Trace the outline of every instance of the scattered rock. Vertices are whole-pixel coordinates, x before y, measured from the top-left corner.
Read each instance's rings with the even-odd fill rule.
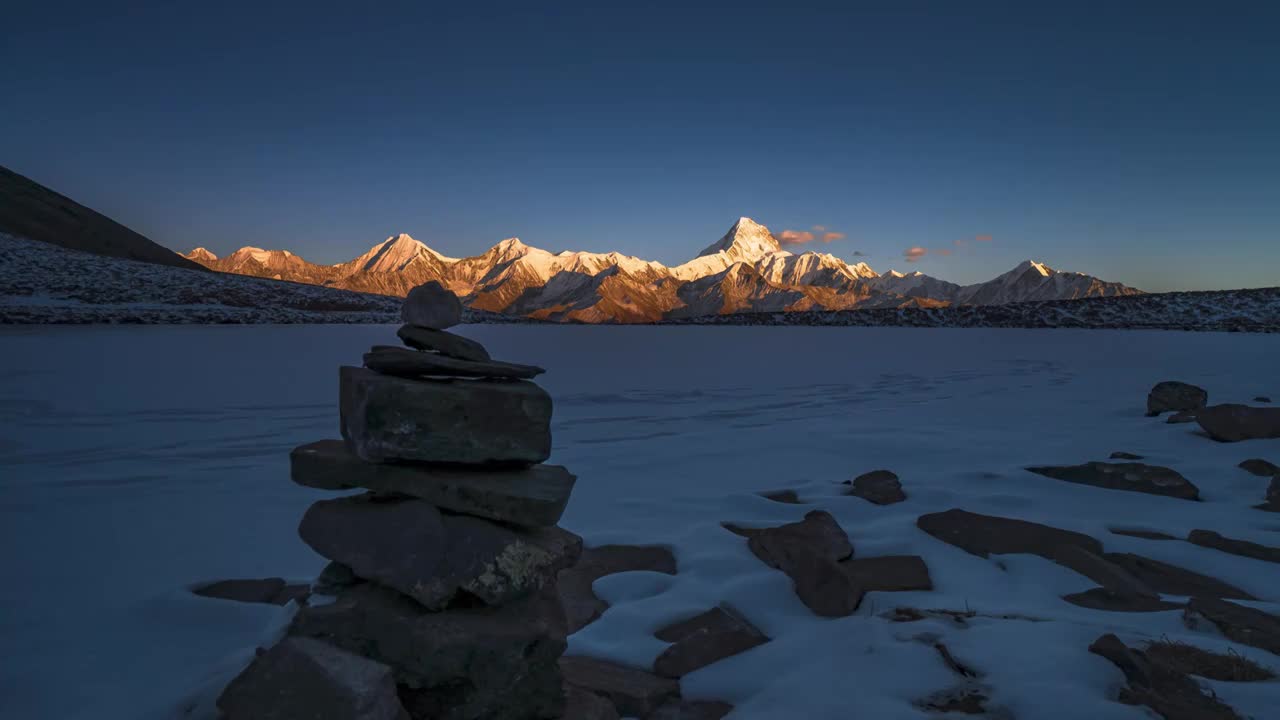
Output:
[[[1065,595],[1061,598],[1071,604],[1090,609],[1117,612],[1158,612],[1172,610],[1184,607],[1182,604],[1163,600],[1157,597],[1118,593],[1099,587],[1082,592]]]
[[[1220,580],[1172,565],[1134,554],[1126,553],[1106,553],[1104,557],[1159,593],[1184,596],[1253,599],[1248,593]]]
[[[1141,529],[1119,528],[1107,528],[1111,533],[1124,536],[1128,536],[1152,540],[1177,540],[1178,538],[1172,535],[1158,531]]]
[[[1028,471],[1054,479],[1108,489],[1131,491],[1192,500],[1199,500],[1198,488],[1179,473],[1169,468],[1134,462],[1116,463],[1090,462],[1081,465],[1071,466],[1049,466],[1027,467]]]
[[[923,710],[940,713],[987,714],[986,704],[989,698],[985,689],[974,686],[966,685],[960,687],[948,689],[934,693],[916,702]]]
[[[1196,529],[1190,532],[1187,539],[1191,543],[1233,554],[1275,563],[1280,563],[1280,548],[1273,547],[1242,540],[1227,538],[1216,532]]]
[[[1254,402],[1267,403],[1271,403],[1272,399],[1268,396],[1255,396],[1253,399]]]
[[[933,588],[927,565],[921,557],[912,555],[884,556],[868,558],[851,558],[840,563],[842,567],[864,592],[929,591]]]
[[[794,490],[786,489],[788,490],[782,490],[760,493],[760,496],[771,501],[788,504],[802,504],[801,500]]]
[[[557,527],[519,530],[470,516],[444,514],[429,503],[416,499],[379,497],[367,494],[315,502],[307,511],[299,527],[299,536],[320,555],[348,566],[359,577],[375,581],[408,595],[430,609],[443,609],[461,593],[490,605],[499,605],[533,592],[554,581],[559,570],[572,564],[581,552],[581,538]]]
[[[673,644],[661,653],[654,662],[654,672],[660,676],[678,678],[720,660],[740,653],[770,641],[767,637],[743,617],[731,609],[721,606],[684,621],[667,626],[654,633],[657,638]]]
[[[343,367],[340,371],[340,406],[342,437],[360,458],[373,463],[400,460],[445,463],[507,463],[534,464],[546,460],[550,453],[552,399],[541,387],[526,381],[498,382],[454,381],[417,381],[383,375],[363,368]]]
[[[362,462],[341,440],[323,440],[295,448],[290,455],[292,480],[301,485],[323,489],[342,490],[359,487],[378,492],[416,497],[444,509],[527,527],[550,526],[559,521],[577,479],[561,466],[539,464],[526,468],[494,469],[488,468],[474,469],[453,465],[431,465],[377,464]]]
[[[1092,580],[1104,589],[1117,596],[1126,597],[1132,596],[1158,599],[1158,594],[1152,589],[1122,568],[1099,555],[1075,545],[1061,545],[1054,549],[1053,560],[1058,564],[1071,569]]]
[[[1034,554],[1053,561],[1055,549],[1060,545],[1075,545],[1096,554],[1102,553],[1102,544],[1090,536],[1023,520],[978,514],[958,509],[923,515],[917,519],[917,527],[934,537],[980,557],[987,557],[992,554],[1008,554],[1019,553]]]
[[[495,361],[473,361],[459,359],[440,354],[389,346],[376,346],[368,353],[364,354],[363,359],[365,367],[383,374],[407,378],[434,376],[503,379],[530,379],[546,371],[540,367]]]
[[[287,638],[259,656],[227,686],[216,702],[226,720],[291,720],[303,717],[318,720],[408,720],[409,716],[399,701],[391,670],[385,665],[309,638]]]
[[[1169,416],[1167,420],[1166,419],[1167,424],[1185,424],[1195,422],[1197,417],[1196,412],[1186,411],[1180,411]]]
[[[408,346],[421,351],[431,351],[459,359],[483,362],[491,359],[486,349],[478,342],[446,331],[411,325],[403,325],[397,332],[398,337]]]
[[[1144,456],[1121,451],[1117,451],[1110,454],[1109,458],[1112,459],[1135,460],[1140,460],[1144,459]]]
[[[560,659],[559,664],[566,683],[579,688],[608,698],[613,704],[617,712],[624,717],[646,717],[668,701],[680,698],[680,688],[677,681],[640,670],[604,660],[582,656],[565,656]]]
[[[602,615],[609,605],[594,594],[592,587],[594,581],[606,575],[630,571],[651,571],[674,575],[677,569],[676,560],[668,548],[659,546],[605,545],[583,550],[577,564],[560,572],[558,582],[560,598],[565,610],[569,634],[576,632]]]
[[[1226,653],[1212,652],[1184,642],[1163,640],[1149,643],[1145,649],[1146,655],[1152,660],[1187,674],[1228,682],[1250,682],[1271,680],[1277,676],[1273,671],[1233,651]]]
[[[1089,651],[1110,661],[1123,672],[1128,685],[1121,690],[1119,699],[1122,703],[1147,706],[1167,720],[1240,720],[1240,716],[1214,696],[1205,694],[1197,683],[1184,673],[1151,658],[1141,651],[1128,647],[1112,633],[1100,637],[1089,647]]]
[[[232,579],[213,582],[192,588],[192,592],[199,596],[243,602],[271,604],[282,606],[293,600],[303,603],[311,592],[307,584],[288,584],[281,578],[266,578],[264,579]]]
[[[462,306],[457,296],[434,280],[411,289],[402,305],[401,316],[406,324],[438,330],[443,330],[460,323],[462,316]]]
[[[907,497],[896,474],[887,470],[875,470],[859,476],[851,481],[852,488],[848,494],[859,497],[878,505],[888,505],[904,501]]]
[[[349,567],[338,562],[330,561],[322,570],[312,586],[312,591],[317,594],[331,596],[339,594],[342,590],[363,582]]]
[[[1271,480],[1265,498],[1264,505],[1258,506],[1262,509],[1276,512],[1280,512],[1280,475],[1275,475]]]
[[[619,720],[619,716],[611,701],[603,696],[566,684],[565,689],[566,702],[564,712],[561,720]]]
[[[1210,621],[1229,639],[1280,655],[1280,617],[1259,610],[1218,599],[1206,597],[1194,597],[1189,604],[1188,610],[1193,613],[1197,613]]]
[[[1238,466],[1254,475],[1264,477],[1272,477],[1280,475],[1280,467],[1264,459],[1256,458],[1252,458],[1241,462]]]
[[[680,701],[669,701],[644,718],[644,720],[719,720],[732,711],[733,705],[720,701],[700,701],[682,700]]]
[[[1227,442],[1233,442],[1254,439],[1271,439],[1280,438],[1280,408],[1260,408],[1237,404],[1222,404],[1208,407],[1198,413],[1197,420],[1203,430],[1216,440]]]
[[[839,561],[853,556],[853,549],[845,533],[829,513],[816,510],[808,513],[802,521],[755,531],[748,538],[748,548],[766,564],[785,573],[793,582],[795,591],[800,600],[816,614],[825,617],[847,616],[855,611],[864,593],[850,574],[845,572]]]
[[[1176,381],[1166,381],[1156,384],[1149,393],[1147,400],[1147,416],[1155,416],[1168,411],[1194,411],[1204,407],[1207,403],[1208,396],[1207,391],[1194,385]]]
[[[563,610],[553,592],[542,592],[500,608],[474,607],[431,612],[402,594],[374,583],[362,583],[341,592],[331,604],[302,608],[289,627],[289,636],[317,638],[390,666],[401,689],[401,700],[415,717],[466,718],[507,718],[554,717],[561,713],[564,700],[557,661],[566,648]]]

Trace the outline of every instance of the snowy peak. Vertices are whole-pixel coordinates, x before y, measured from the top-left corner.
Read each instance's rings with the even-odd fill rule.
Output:
[[[1028,271],[1033,271],[1043,277],[1048,277],[1056,273],[1054,270],[1046,265],[1032,260],[1025,260],[1017,266],[1012,272],[1018,274],[1022,274]]]
[[[711,256],[723,252],[732,262],[756,262],[772,254],[783,252],[780,246],[768,228],[745,216],[739,219],[720,240],[701,251],[697,257]]]
[[[182,256],[186,258],[204,264],[217,261],[219,259],[215,254],[203,247],[197,247]]]
[[[421,259],[433,264],[452,262],[453,258],[447,258],[404,232],[388,237],[385,241],[374,246],[364,254],[349,263],[354,267],[367,272],[399,272]]]

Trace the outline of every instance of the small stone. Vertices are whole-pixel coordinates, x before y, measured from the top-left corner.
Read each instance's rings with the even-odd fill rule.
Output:
[[[608,698],[619,714],[625,717],[646,717],[667,701],[680,698],[680,688],[677,681],[652,674],[642,670],[599,659],[582,656],[565,656],[559,660],[565,683]]]
[[[1280,438],[1280,407],[1260,408],[1237,404],[1222,404],[1206,408],[1198,413],[1196,418],[1202,429],[1214,439],[1225,442],[1234,442],[1252,439],[1273,439]]]
[[[403,321],[408,324],[438,330],[443,330],[460,323],[462,318],[462,306],[457,296],[435,280],[413,288],[407,295],[402,306],[401,315]]]
[[[1185,424],[1195,422],[1197,416],[1195,412],[1189,411],[1179,411],[1169,416],[1165,423],[1170,424]]]
[[[1158,593],[1183,596],[1197,596],[1248,599],[1254,599],[1248,593],[1220,580],[1172,565],[1131,553],[1106,553],[1102,557],[1121,568]]]
[[[1144,456],[1122,451],[1111,452],[1109,459],[1137,460],[1144,460]]]
[[[263,579],[235,579],[218,581],[198,586],[192,589],[193,594],[206,597],[252,603],[284,605],[291,601],[304,602],[309,593],[309,586],[305,584],[288,584],[281,578],[267,578]]]
[[[409,716],[399,701],[391,670],[385,665],[342,650],[317,640],[305,638],[287,638],[260,655],[228,685],[216,702],[226,720],[292,720],[299,717],[320,720],[408,720]]]
[[[795,591],[800,600],[816,614],[825,617],[843,617],[855,611],[864,593],[852,576],[844,571],[839,562],[852,556],[853,549],[846,535],[832,516],[824,511],[810,511],[802,521],[773,528],[760,529],[748,537],[748,548],[766,564],[785,573],[793,582]]]
[[[1252,458],[1241,462],[1238,466],[1254,475],[1262,477],[1272,477],[1280,475],[1280,467],[1264,459],[1256,458]]]
[[[1227,538],[1213,531],[1196,529],[1190,532],[1187,539],[1191,543],[1233,554],[1269,562],[1280,563],[1280,548],[1260,544],[1242,540]]]
[[[1053,561],[1058,545],[1075,545],[1096,554],[1102,553],[1102,544],[1090,536],[1023,520],[978,514],[958,509],[923,515],[917,519],[917,527],[934,537],[980,557],[987,557],[992,554],[1035,554]]]
[[[658,572],[673,575],[677,573],[677,564],[674,556],[668,548],[660,546],[606,545],[583,550],[576,564],[560,572],[557,586],[566,615],[568,633],[574,633],[599,617],[610,606],[593,593],[592,585],[600,577],[621,572],[636,571]]]
[[[411,380],[387,376],[363,368],[343,367],[340,371],[340,406],[342,437],[360,458],[369,462],[404,461],[472,464],[501,463],[530,465],[548,459],[551,448],[550,420],[552,412],[552,399],[543,389],[528,381],[494,382],[459,380]]]
[[[335,596],[345,589],[363,582],[349,567],[338,562],[330,561],[322,570],[312,585],[313,592],[328,596]]]
[[[912,555],[884,556],[868,558],[851,558],[841,562],[841,566],[854,580],[861,589],[868,592],[930,591],[933,587],[927,566],[921,557]]]
[[[458,359],[483,362],[492,359],[486,349],[478,342],[446,331],[413,325],[402,325],[397,332],[398,337],[408,346],[421,351],[430,351]]]
[[[539,464],[526,468],[487,468],[475,469],[453,465],[417,465],[368,463],[361,460],[340,440],[324,440],[301,446],[290,452],[291,476],[294,482],[304,486],[333,490],[363,488],[381,493],[396,494],[419,498],[443,509],[527,527],[551,526],[558,522],[569,500],[576,478],[561,466]]]
[[[1188,608],[1190,612],[1198,613],[1212,622],[1228,639],[1265,650],[1271,653],[1280,655],[1280,617],[1252,608],[1214,598],[1196,597],[1190,601]]]
[[[659,629],[654,635],[660,639],[673,643],[657,657],[654,663],[654,673],[665,677],[678,678],[720,660],[740,653],[770,641],[767,637],[743,617],[731,609],[718,606],[693,618]]]
[[[1194,411],[1204,407],[1207,403],[1208,395],[1204,389],[1191,384],[1175,381],[1166,381],[1156,384],[1149,393],[1147,400],[1147,416],[1155,416],[1168,411]]]
[[[887,505],[901,502],[907,499],[897,475],[889,470],[876,470],[861,475],[852,480],[851,485],[850,495],[856,496],[878,505]]]
[[[363,356],[364,366],[379,373],[398,377],[413,378],[436,376],[495,379],[530,379],[545,372],[542,368],[498,361],[475,361],[459,359],[436,353],[425,352],[390,346],[377,346]]]
[[[575,562],[581,550],[581,538],[557,527],[519,530],[470,516],[446,515],[427,502],[406,498],[382,498],[366,494],[316,502],[309,508],[299,527],[299,536],[320,555],[350,567],[357,576],[380,583],[408,595],[429,609],[442,610],[461,593],[489,605],[500,605],[530,594],[553,582],[559,571]]]
[[[1108,489],[1138,492],[1190,500],[1199,500],[1199,489],[1179,473],[1169,468],[1134,462],[1114,463],[1090,462],[1082,465],[1027,467],[1028,471],[1058,480]]]

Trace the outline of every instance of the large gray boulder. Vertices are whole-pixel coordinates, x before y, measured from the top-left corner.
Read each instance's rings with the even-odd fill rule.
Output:
[[[298,484],[322,489],[341,490],[359,487],[374,491],[416,497],[444,509],[527,527],[551,526],[559,521],[577,479],[563,467],[539,464],[526,468],[470,468],[459,466],[416,465],[367,463],[361,460],[340,440],[323,440],[295,448],[290,455],[292,479]]]
[[[1280,438],[1280,407],[1261,408],[1238,404],[1221,404],[1205,408],[1197,413],[1196,420],[1204,431],[1217,441],[1234,442],[1253,439],[1273,439]]]
[[[406,297],[402,306],[401,317],[405,323],[431,329],[443,330],[460,323],[462,316],[462,306],[457,296],[435,280],[411,289]]]
[[[530,379],[546,371],[539,367],[491,360],[485,361],[462,360],[431,352],[426,352],[391,346],[376,346],[363,356],[364,366],[383,374],[409,378],[432,376],[507,379]]]
[[[1206,406],[1208,396],[1207,391],[1197,386],[1177,381],[1164,381],[1154,386],[1149,393],[1147,400],[1147,416],[1156,416],[1164,412],[1173,411],[1195,411]]]
[[[534,464],[548,459],[551,449],[550,421],[553,401],[543,389],[528,381],[412,380],[384,375],[362,368],[345,366],[340,369],[340,409],[342,437],[360,458],[369,462],[408,461],[477,464],[491,463]]]
[[[499,608],[460,608],[431,613],[405,595],[373,583],[363,583],[342,591],[330,605],[303,608],[295,617],[288,631],[291,636],[317,638],[390,666],[401,689],[401,696],[414,716],[458,720],[479,718],[510,720],[557,717],[564,707],[563,682],[556,662],[566,649],[564,615],[554,592],[542,592]]]
[[[489,605],[502,605],[553,583],[558,571],[575,563],[581,551],[581,538],[557,527],[519,530],[471,516],[444,514],[428,502],[412,498],[384,497],[368,494],[315,502],[307,511],[298,529],[302,539],[322,556],[349,567],[357,576],[378,582],[408,595],[429,609],[442,609],[461,594]]]
[[[258,657],[227,686],[216,703],[226,720],[294,720],[300,718],[311,720],[408,720],[409,716],[398,699],[396,685],[389,667],[314,639],[297,637],[285,639]]]
[[[398,337],[408,346],[421,351],[431,351],[463,360],[482,361],[490,361],[490,356],[486,349],[478,342],[449,332],[415,325],[404,325],[397,330]]]
[[[845,571],[839,562],[853,556],[853,548],[843,530],[828,512],[811,510],[802,521],[775,527],[748,531],[748,548],[764,563],[785,573],[792,581],[796,596],[815,614],[825,617],[842,617],[854,613],[865,593],[852,574]]]
[[[1036,466],[1025,468],[1029,471],[1043,476],[1068,482],[1102,488],[1137,492],[1191,500],[1199,500],[1198,488],[1178,472],[1169,468],[1136,462],[1089,462],[1081,465],[1069,466]]]

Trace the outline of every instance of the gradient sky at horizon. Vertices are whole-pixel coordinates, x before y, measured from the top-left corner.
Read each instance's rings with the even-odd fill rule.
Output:
[[[7,9],[0,31],[0,162],[177,250],[203,245],[221,255],[243,245],[289,249],[315,262],[346,261],[392,233],[407,232],[448,256],[472,255],[511,235],[548,250],[615,250],[676,265],[715,240],[742,214],[774,230],[844,235],[795,246],[968,284],[988,279],[1027,258],[1156,291],[1280,285],[1280,8],[1274,3],[964,3],[904,1],[811,4],[403,3],[334,4],[30,3]]]

